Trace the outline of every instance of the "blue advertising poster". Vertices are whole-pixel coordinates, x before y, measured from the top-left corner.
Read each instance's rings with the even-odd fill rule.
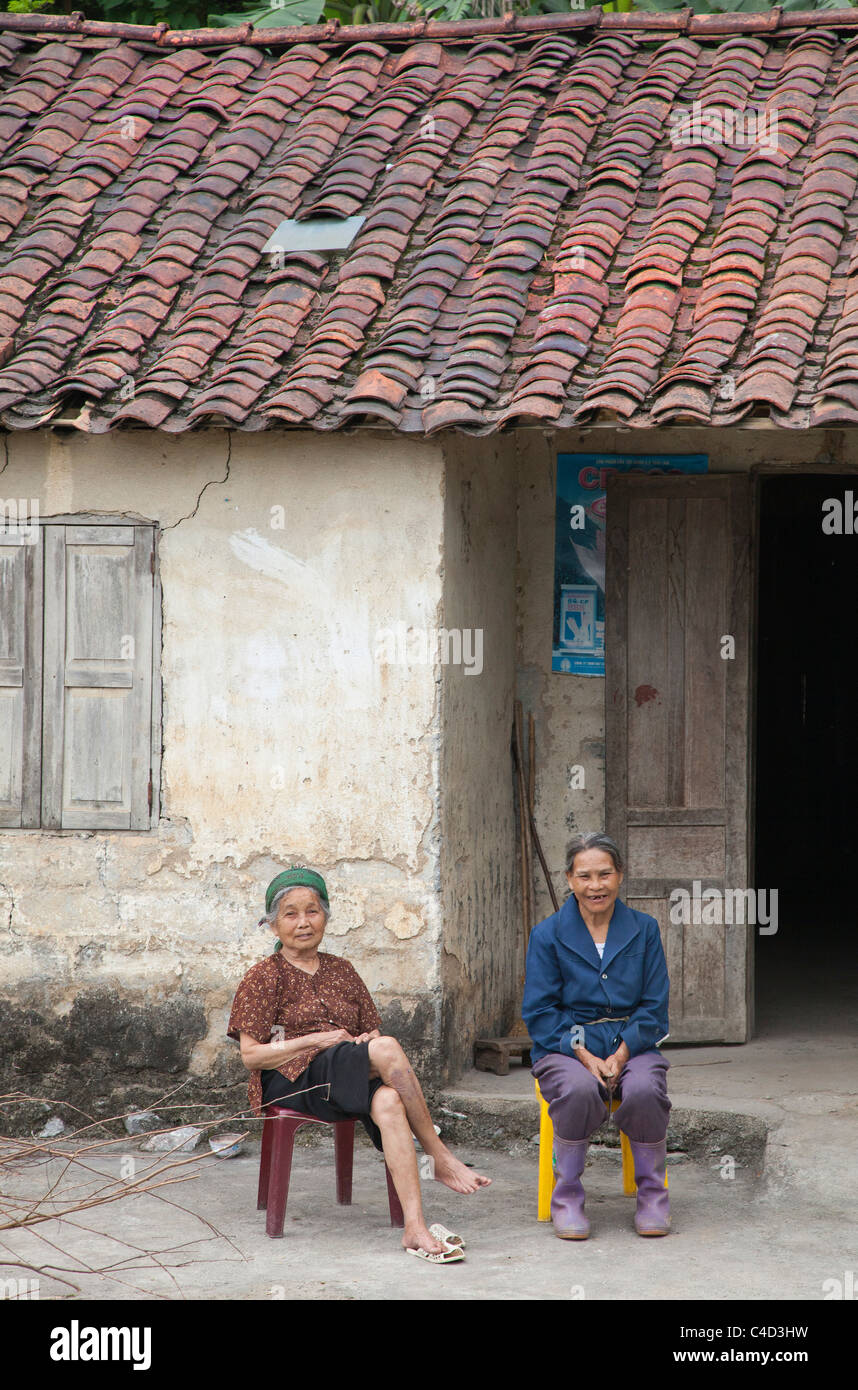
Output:
[[[675,455],[641,456],[582,454],[562,454],[558,456],[556,508],[554,606],[552,671],[604,677],[606,514],[606,479],[611,473],[633,471],[652,473],[706,473],[708,464],[708,455]]]

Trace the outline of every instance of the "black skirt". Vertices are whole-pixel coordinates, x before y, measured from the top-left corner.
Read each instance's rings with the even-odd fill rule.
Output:
[[[289,1081],[280,1071],[263,1069],[261,1073],[263,1104],[284,1103],[290,1108],[326,1121],[360,1119],[377,1150],[383,1151],[381,1133],[370,1114],[371,1100],[383,1080],[369,1077],[368,1043],[342,1042],[326,1049],[316,1056],[295,1081]]]

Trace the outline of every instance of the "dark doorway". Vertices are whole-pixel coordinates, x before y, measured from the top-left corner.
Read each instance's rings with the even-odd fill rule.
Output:
[[[822,528],[825,499],[844,499],[849,490],[858,501],[858,477],[817,475],[763,477],[760,486],[760,519],[756,742],[755,875],[757,889],[778,889],[778,931],[770,936],[755,935],[756,1034],[823,1032],[828,1026],[858,1025],[858,922],[854,877],[858,823],[858,706],[854,673],[858,600],[858,534],[826,534]]]

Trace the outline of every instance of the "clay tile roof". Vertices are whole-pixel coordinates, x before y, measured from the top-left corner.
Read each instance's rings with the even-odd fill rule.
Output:
[[[790,428],[858,422],[858,9],[736,14],[582,12],[526,18],[338,28],[190,31],[85,21],[81,16],[0,14],[0,421],[12,430],[58,420],[95,432],[145,425],[174,433],[215,423],[239,428],[376,426],[426,434],[451,427],[477,434],[533,422],[738,423],[761,415]],[[282,220],[356,215],[366,219],[347,251],[262,254]]]

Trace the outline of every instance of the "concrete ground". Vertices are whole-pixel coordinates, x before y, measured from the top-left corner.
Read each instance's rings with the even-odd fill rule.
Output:
[[[585,1243],[561,1242],[535,1220],[535,1158],[463,1150],[494,1178],[491,1188],[465,1199],[433,1185],[425,1197],[428,1215],[465,1235],[468,1259],[453,1268],[433,1268],[400,1251],[401,1234],[389,1227],[383,1169],[372,1148],[361,1145],[356,1155],[354,1205],[340,1209],[333,1199],[333,1150],[304,1148],[295,1158],[285,1238],[276,1242],[265,1237],[263,1215],[255,1211],[256,1158],[200,1159],[193,1181],[162,1190],[177,1207],[152,1196],[131,1197],[35,1232],[5,1236],[6,1246],[44,1269],[49,1264],[102,1266],[125,1262],[110,1274],[68,1273],[83,1299],[136,1299],[154,1296],[229,1299],[554,1299],[821,1298],[823,1280],[843,1272],[852,1238],[836,1215],[817,1208],[799,1222],[790,1203],[766,1206],[752,1175],[740,1172],[731,1182],[689,1161],[670,1165],[670,1183],[676,1231],[664,1240],[641,1240],[632,1231],[633,1200],[622,1196],[619,1162],[610,1155],[597,1155],[586,1176],[594,1235]],[[122,1156],[113,1153],[90,1161],[100,1173],[118,1176]],[[72,1296],[70,1291],[42,1273],[40,1298]],[[46,1170],[18,1175],[28,1190],[49,1179]],[[162,1252],[163,1269],[144,1251]]]
[[[858,1296],[858,1194],[858,1053],[850,1004],[831,1028],[831,1013],[791,1020],[785,1032],[773,1018],[745,1047],[670,1048],[672,1235],[644,1241],[632,1231],[633,1199],[623,1197],[618,1149],[594,1145],[585,1179],[593,1234],[587,1242],[561,1242],[536,1217],[537,1108],[530,1074],[519,1068],[504,1078],[474,1071],[444,1093],[434,1115],[456,1151],[494,1179],[491,1187],[466,1198],[430,1182],[424,1188],[427,1215],[466,1237],[468,1258],[460,1265],[439,1269],[402,1253],[399,1233],[389,1227],[382,1160],[362,1137],[356,1149],[353,1206],[336,1206],[330,1134],[318,1146],[296,1148],[284,1240],[269,1240],[255,1202],[259,1147],[232,1161],[201,1154],[165,1176],[194,1175],[149,1195],[132,1195],[26,1231],[0,1229],[0,1258],[37,1266],[40,1298],[78,1299],[565,1300],[818,1300]],[[17,1199],[47,1195],[64,1204],[119,1178],[139,1180],[156,1160],[139,1152],[137,1139],[124,1141],[66,1169],[59,1158],[2,1168],[3,1209],[8,1213]],[[0,1266],[0,1279],[34,1277],[11,1263]]]
[[[465,1199],[433,1183],[425,1188],[428,1217],[461,1232],[467,1241],[467,1260],[449,1269],[431,1267],[400,1251],[401,1233],[389,1227],[383,1169],[375,1151],[361,1143],[355,1154],[355,1201],[349,1209],[334,1203],[332,1146],[296,1150],[285,1237],[277,1241],[266,1238],[263,1214],[255,1212],[256,1155],[227,1161],[205,1156],[187,1166],[196,1176],[152,1195],[134,1196],[25,1233],[4,1234],[5,1249],[41,1268],[40,1298],[136,1299],[157,1296],[213,1299],[718,1299],[823,1299],[825,1282],[855,1265],[855,1202],[797,1201],[788,1186],[775,1192],[745,1169],[726,1181],[715,1168],[685,1159],[670,1164],[669,1176],[675,1228],[667,1239],[642,1240],[632,1230],[633,1199],[623,1197],[618,1156],[609,1152],[595,1153],[585,1178],[593,1233],[588,1242],[558,1242],[550,1225],[535,1221],[535,1155],[459,1150],[494,1179],[491,1187]],[[33,1193],[55,1178],[60,1163],[20,1170],[5,1191]],[[123,1156],[116,1152],[88,1158],[93,1188],[98,1174],[118,1177]],[[47,1265],[64,1266],[79,1292],[67,1289],[48,1274]],[[138,1179],[153,1159],[141,1156]],[[0,1266],[0,1279],[21,1272]],[[107,1269],[102,1275],[82,1272],[84,1267]]]

